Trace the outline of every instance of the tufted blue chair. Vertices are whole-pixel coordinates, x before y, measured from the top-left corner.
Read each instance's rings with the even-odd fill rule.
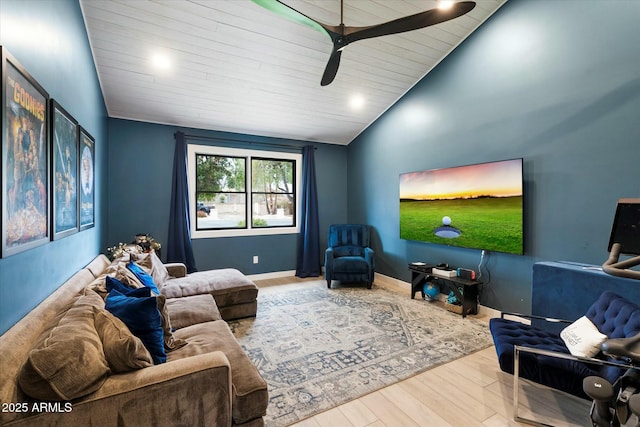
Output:
[[[572,355],[558,332],[506,319],[504,315],[500,318],[490,319],[490,327],[501,370],[514,375],[514,407],[517,415],[518,389],[517,385],[519,376],[588,400],[583,390],[583,379],[589,376],[597,376],[605,378],[612,384],[625,370],[615,364],[614,360],[606,357],[601,353],[595,358],[580,358]],[[609,338],[625,338],[632,337],[640,333],[640,307],[611,291],[604,291],[584,315],[604,334]],[[544,320],[559,321],[535,316],[524,316]],[[516,420],[525,421],[515,415]],[[560,321],[567,323],[571,321]]]
[[[374,278],[375,265],[374,258],[374,252],[370,247],[370,226],[362,224],[334,224],[329,227],[328,247],[325,253],[325,278],[330,289],[332,280],[337,280],[347,282],[366,282],[369,289],[371,289]]]

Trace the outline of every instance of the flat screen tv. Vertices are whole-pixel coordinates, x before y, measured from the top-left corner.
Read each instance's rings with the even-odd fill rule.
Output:
[[[516,254],[523,254],[523,158],[401,174],[399,178],[400,194],[400,235],[402,239]]]

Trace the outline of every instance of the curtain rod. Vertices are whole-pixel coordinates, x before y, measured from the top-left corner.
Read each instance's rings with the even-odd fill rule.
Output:
[[[262,146],[265,146],[277,148],[285,148],[289,149],[302,150],[305,146],[300,146],[289,144],[267,143],[260,142],[247,140],[212,137],[197,135],[188,134],[184,133],[185,139],[201,140],[213,142],[223,142],[245,144],[258,144]],[[313,146],[314,150],[317,150],[317,147]],[[176,135],[174,132],[174,139]]]

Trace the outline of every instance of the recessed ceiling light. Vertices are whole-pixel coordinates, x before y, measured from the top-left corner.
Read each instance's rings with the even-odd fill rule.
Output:
[[[438,8],[441,9],[448,9],[452,7],[454,3],[454,1],[450,0],[441,0],[439,3]]]
[[[365,98],[361,95],[357,94],[359,95],[354,95],[350,98],[349,103],[349,104],[352,109],[357,110],[361,109],[365,104]]]
[[[171,65],[171,62],[169,58],[166,54],[159,53],[155,53],[151,58],[151,62],[154,68],[158,69],[163,70],[169,69]]]

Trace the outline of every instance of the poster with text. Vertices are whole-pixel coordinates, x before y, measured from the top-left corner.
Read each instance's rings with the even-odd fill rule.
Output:
[[[48,134],[48,94],[18,62],[4,48],[0,47],[2,62],[2,216],[2,256],[5,257],[49,242],[49,157]]]

